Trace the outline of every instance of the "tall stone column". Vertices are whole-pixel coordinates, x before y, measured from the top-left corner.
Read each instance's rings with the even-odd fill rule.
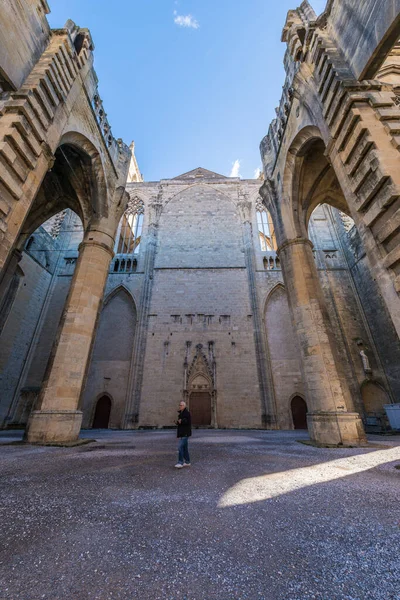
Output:
[[[313,245],[307,238],[296,238],[282,243],[278,251],[281,262],[294,327],[299,341],[304,382],[306,387],[309,410],[307,419],[311,440],[318,444],[326,445],[347,445],[360,444],[366,440],[360,416],[354,412],[352,398],[343,372],[334,334],[323,295],[312,251]]]
[[[49,362],[44,382],[38,401],[38,409],[32,412],[26,432],[26,441],[33,443],[71,442],[78,439],[82,418],[82,412],[78,410],[79,402],[96,327],[98,312],[102,301],[110,263],[113,256],[114,239],[107,233],[92,229],[87,231],[79,249],[80,253],[58,333]]]

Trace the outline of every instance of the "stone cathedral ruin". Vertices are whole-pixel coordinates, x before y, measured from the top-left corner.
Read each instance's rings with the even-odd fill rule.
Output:
[[[283,30],[286,78],[277,114],[261,144],[264,176],[256,181],[226,177],[200,167],[167,180],[143,182],[133,148],[114,138],[97,88],[91,33],[68,21],[63,29],[50,30],[46,17],[49,10],[46,0],[21,0],[17,3],[1,3],[0,21],[0,427],[26,427],[26,440],[37,443],[77,441],[81,427],[128,429],[172,426],[178,399],[187,400],[196,426],[225,428],[308,429],[312,441],[324,445],[357,445],[365,440],[365,431],[383,431],[388,425],[384,407],[400,401],[400,0],[330,0],[319,18],[306,0],[288,15]],[[19,53],[14,53],[15,38],[20,41]]]

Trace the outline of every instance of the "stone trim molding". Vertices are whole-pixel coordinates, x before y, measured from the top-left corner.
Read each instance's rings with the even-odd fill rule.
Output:
[[[312,248],[310,249],[314,249],[314,246],[312,242],[308,239],[299,237],[300,238],[290,239],[292,240],[287,240],[280,245],[276,251],[278,256],[280,255],[281,251],[285,249],[290,246],[298,244],[307,244]]]
[[[108,253],[111,257],[111,259],[113,259],[115,255],[113,249],[108,246],[104,243],[93,240],[88,240],[81,242],[81,243],[78,248],[78,251],[81,252],[85,246],[95,246],[100,248]]]

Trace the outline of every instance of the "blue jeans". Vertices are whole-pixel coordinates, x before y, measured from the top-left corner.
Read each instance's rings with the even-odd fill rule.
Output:
[[[179,449],[178,463],[183,464],[184,462],[186,463],[190,463],[190,459],[188,447],[188,437],[181,437],[183,438],[179,438],[179,446],[178,451]]]

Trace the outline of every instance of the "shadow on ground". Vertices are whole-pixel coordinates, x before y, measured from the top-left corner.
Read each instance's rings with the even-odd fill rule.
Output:
[[[20,446],[0,446],[0,500],[2,539],[0,551],[0,598],[15,600],[125,599],[250,600],[400,600],[397,551],[400,542],[399,509],[400,471],[393,468],[400,463],[400,438],[373,438],[379,447],[364,449],[317,449],[296,442],[307,437],[306,433],[253,431],[196,431],[190,443],[193,467],[175,471],[176,440],[174,431],[128,432],[90,431],[81,435],[97,439],[95,444],[74,448],[48,448]],[[0,435],[1,441],[18,439],[19,432],[5,432]]]

